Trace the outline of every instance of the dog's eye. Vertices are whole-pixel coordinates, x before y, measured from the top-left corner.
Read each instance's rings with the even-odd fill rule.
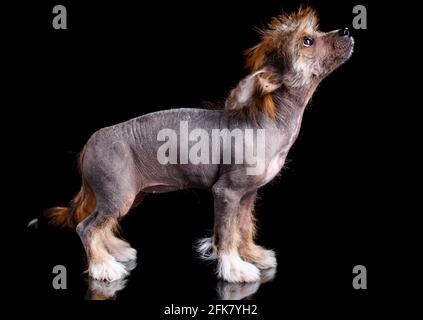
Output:
[[[303,43],[305,47],[309,47],[313,45],[314,41],[313,38],[307,36],[303,38]]]

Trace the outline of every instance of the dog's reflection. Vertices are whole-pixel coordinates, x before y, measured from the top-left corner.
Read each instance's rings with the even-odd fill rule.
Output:
[[[271,281],[275,278],[276,272],[276,268],[270,268],[272,269],[262,270],[261,277],[260,281],[245,283],[231,283],[221,280],[217,284],[217,294],[219,300],[233,300],[252,299],[254,294],[257,292],[261,284]]]
[[[268,282],[273,280],[276,274],[276,268],[264,270],[262,272],[260,281],[245,283],[231,283],[221,280],[217,284],[216,290],[217,292],[217,298],[220,300],[233,300],[252,299],[254,294],[257,292],[261,284]],[[116,299],[118,292],[126,288],[128,280],[127,279],[112,281],[114,282],[100,281],[89,278],[89,282],[86,297],[87,300],[112,300]]]
[[[116,297],[118,292],[125,288],[128,280],[126,279],[117,280],[112,282],[91,279],[90,277],[86,297],[87,300],[114,300]]]

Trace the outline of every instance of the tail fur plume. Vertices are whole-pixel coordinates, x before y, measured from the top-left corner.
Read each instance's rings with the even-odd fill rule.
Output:
[[[82,164],[84,153],[83,149],[78,156],[78,166],[82,181],[81,189],[72,201],[70,207],[54,207],[49,209],[44,212],[44,216],[47,220],[49,225],[56,227],[62,228],[75,229],[78,223],[85,219],[88,215],[94,211],[96,204],[96,200],[94,192],[85,180],[82,171]]]

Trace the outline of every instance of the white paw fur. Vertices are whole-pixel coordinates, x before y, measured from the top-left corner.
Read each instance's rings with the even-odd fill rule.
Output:
[[[92,278],[97,280],[114,281],[122,279],[129,273],[122,264],[118,262],[113,258],[111,258],[100,262],[94,262],[90,263],[89,268],[89,274]]]
[[[254,265],[241,259],[240,255],[235,251],[233,251],[228,254],[221,254],[218,259],[218,264],[217,271],[218,277],[230,282],[238,283],[239,282],[252,282],[260,280],[260,272],[258,268]]]

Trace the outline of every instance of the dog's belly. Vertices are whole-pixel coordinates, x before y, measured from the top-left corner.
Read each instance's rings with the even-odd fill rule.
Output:
[[[142,192],[149,193],[165,193],[180,190],[185,188],[181,186],[165,185],[153,185],[155,186],[150,186],[143,189],[142,188]]]

